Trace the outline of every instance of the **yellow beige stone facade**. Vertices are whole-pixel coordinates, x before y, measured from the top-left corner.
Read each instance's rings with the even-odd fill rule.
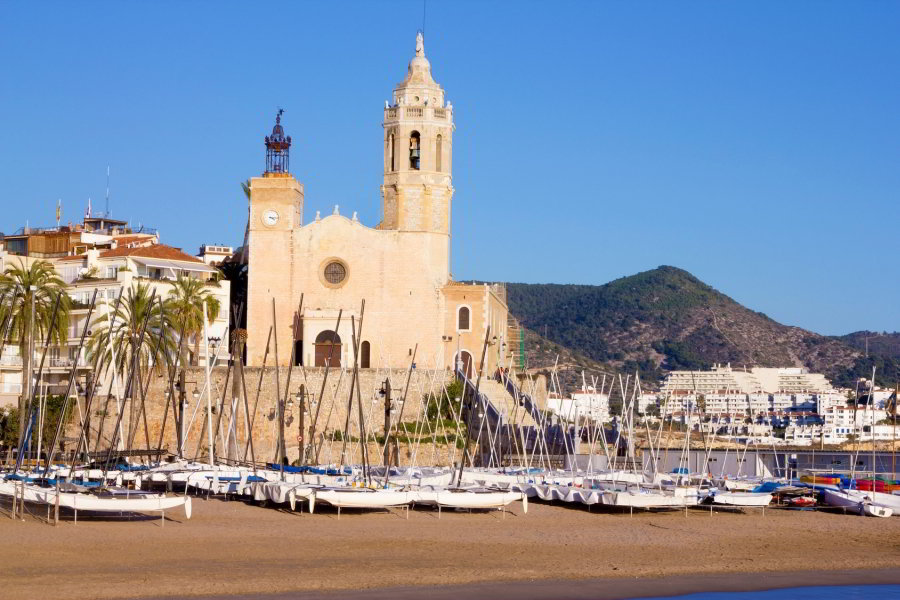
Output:
[[[275,325],[279,363],[312,366],[353,364],[353,324],[363,320],[359,359],[361,368],[406,368],[414,355],[417,368],[446,369],[458,364],[477,365],[489,325],[489,344],[485,360],[488,373],[506,363],[508,313],[503,285],[454,283],[450,275],[453,109],[445,100],[444,91],[433,79],[420,33],[406,77],[393,91],[393,104],[387,102],[384,110],[382,222],[371,228],[335,208],[332,215],[317,215],[304,223],[304,188],[275,157],[263,176],[251,179],[249,235],[248,320],[247,365],[262,365],[271,325]],[[270,139],[291,145],[278,122],[266,144],[271,149]],[[270,347],[269,364],[273,364],[274,345]]]

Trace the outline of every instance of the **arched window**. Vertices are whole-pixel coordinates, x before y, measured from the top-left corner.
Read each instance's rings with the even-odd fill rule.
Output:
[[[441,173],[442,169],[442,136],[439,134],[436,139],[436,152],[435,157],[436,165],[435,170]]]
[[[413,131],[410,136],[409,148],[410,162],[410,168],[414,170],[419,170],[421,154],[420,150],[421,146],[420,141],[420,135],[418,131]]]
[[[390,159],[390,171],[393,172],[395,171],[395,159],[394,134],[392,133],[389,137],[389,150],[388,148]]]
[[[361,343],[360,354],[360,368],[370,368],[370,341],[364,341]]]
[[[465,306],[461,306],[458,310],[458,327],[457,327],[459,331],[466,331],[470,330],[470,309]]]

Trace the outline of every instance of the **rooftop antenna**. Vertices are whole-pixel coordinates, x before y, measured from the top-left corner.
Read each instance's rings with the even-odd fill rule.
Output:
[[[109,188],[110,168],[108,164],[107,169],[107,177],[106,196],[105,217],[109,217]]]

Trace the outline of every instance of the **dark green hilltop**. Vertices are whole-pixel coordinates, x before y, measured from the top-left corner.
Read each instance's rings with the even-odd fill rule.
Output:
[[[526,329],[528,367],[551,366],[559,354],[561,364],[570,369],[625,370],[639,369],[645,382],[657,380],[668,370],[709,368],[715,363],[730,363],[734,366],[806,366],[812,371],[825,373],[837,385],[850,386],[857,378],[871,374],[872,365],[876,364],[879,384],[894,385],[900,378],[900,334],[875,334],[871,332],[858,332],[839,337],[824,336],[801,328],[783,325],[763,314],[747,308],[681,269],[670,266],[660,267],[600,285],[535,284],[507,283],[509,310]],[[865,355],[865,337],[869,337],[869,353]]]

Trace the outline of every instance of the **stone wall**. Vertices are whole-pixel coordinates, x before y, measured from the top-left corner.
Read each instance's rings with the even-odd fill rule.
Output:
[[[275,457],[277,436],[275,412],[276,390],[275,368],[267,367],[260,380],[261,369],[246,367],[244,373],[250,414],[257,406],[253,429],[253,448],[257,462],[272,462]],[[352,371],[330,369],[323,399],[311,413],[319,412],[315,438],[321,445],[319,461],[323,463],[339,462],[342,444],[340,434],[332,434],[345,428]],[[402,398],[408,371],[400,369],[363,369],[359,371],[360,393],[367,432],[383,435],[384,399],[379,392],[385,379],[390,378],[393,399]],[[190,368],[187,373],[187,395],[185,456],[205,458],[207,453],[205,373],[204,368]],[[212,405],[219,405],[224,397],[226,406],[219,428],[217,455],[243,457],[246,447],[247,431],[243,400],[240,394],[235,424],[238,444],[223,445],[229,429],[233,380],[223,392],[228,367],[212,368]],[[147,448],[147,432],[151,449],[157,446],[163,421],[167,379],[152,374],[147,398],[147,431],[142,419],[132,418],[127,408],[123,420],[123,431],[134,431],[132,448]],[[292,369],[289,391],[293,404],[285,431],[287,457],[292,462],[299,457],[299,412],[296,394],[301,383],[318,402],[325,368]],[[449,370],[416,370],[412,372],[402,419],[405,423],[416,421],[423,405],[422,398],[430,393],[441,394],[442,386],[453,380]],[[453,448],[444,447],[435,452],[430,444],[419,446],[417,464],[431,464],[433,454],[437,455],[438,464],[446,464],[452,458]],[[104,433],[98,448],[108,448],[116,417],[114,401],[110,401],[103,427]],[[162,446],[173,454],[177,445],[174,425],[170,408]],[[92,408],[92,449],[102,417],[105,400],[96,399]],[[361,448],[359,442],[348,442],[346,462],[361,462]],[[357,395],[355,391],[350,430],[351,437],[359,439]],[[287,386],[288,367],[278,369],[278,386],[283,397]],[[406,464],[417,450],[400,445],[399,452],[400,464]],[[370,461],[374,464],[381,464],[381,450],[369,444]],[[306,416],[304,426],[308,437],[312,416]],[[217,411],[211,418],[214,432],[219,415]],[[195,390],[201,393],[199,399],[195,399]]]

